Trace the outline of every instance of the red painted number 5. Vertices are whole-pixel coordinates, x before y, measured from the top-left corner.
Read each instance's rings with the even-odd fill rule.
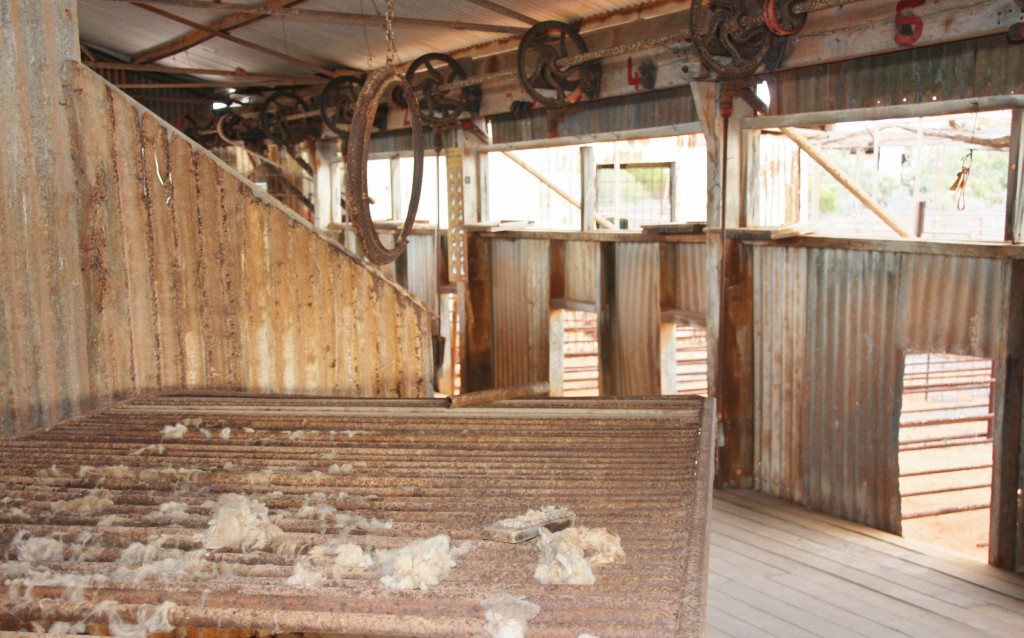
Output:
[[[920,17],[913,15],[903,15],[906,10],[920,7],[925,4],[925,0],[900,0],[896,7],[896,18],[895,16],[896,30],[895,41],[898,45],[905,46],[910,46],[916,44],[921,37],[923,32],[923,21]]]

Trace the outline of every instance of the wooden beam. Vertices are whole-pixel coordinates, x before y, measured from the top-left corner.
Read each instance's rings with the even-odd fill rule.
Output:
[[[332,77],[337,73],[334,71],[270,48],[233,36],[216,28],[200,24],[145,3],[129,0],[123,1],[130,1],[136,6],[171,20],[210,34],[215,37],[221,38],[247,48],[261,52],[324,75]]]
[[[1024,108],[1014,109],[1012,119],[1010,149],[1005,236],[1005,240],[1017,244],[1024,243]]]
[[[221,11],[231,10],[243,15],[270,16],[281,16],[293,18],[354,25],[381,26],[385,18],[375,15],[318,10],[301,9],[290,7],[276,7],[246,4],[234,2],[215,2],[207,0],[147,0],[152,4],[156,4]],[[399,26],[489,32],[518,35],[526,32],[524,28],[499,25],[428,19],[395,17],[392,25]],[[108,0],[114,2],[129,2],[134,4],[138,0]]]
[[[597,191],[596,163],[593,146],[580,146],[581,179],[581,231],[589,231],[596,229]]]
[[[133,71],[143,73],[149,73],[179,75],[205,75],[235,77],[245,80],[268,79],[280,79],[284,77],[291,79],[302,79],[292,76],[282,76],[278,74],[250,73],[240,68],[232,69],[215,69],[180,67],[171,67],[153,64],[146,64],[88,61],[86,65],[95,70],[118,70]],[[309,76],[306,81],[314,81],[320,79],[318,76]]]
[[[495,12],[505,16],[510,17],[526,24],[533,25],[537,24],[539,21],[519,12],[489,0],[467,0],[468,2]]]
[[[993,454],[993,467],[990,521],[989,563],[1012,571],[1021,569],[1024,564],[1024,514],[1020,495],[1024,485],[1024,475],[1021,464],[1022,432],[1024,425],[1024,261],[1011,262],[1010,274],[1003,288],[1004,304],[1006,309],[1004,347],[997,361],[997,378],[995,402],[995,424]]]
[[[122,90],[146,90],[222,88],[276,86],[305,86],[319,84],[325,84],[328,80],[324,78],[303,78],[281,77],[276,79],[256,80],[224,81],[196,82],[146,83],[123,83],[115,85]]]
[[[189,49],[214,37],[211,33],[201,30],[195,30],[186,35],[150,48],[136,54],[132,58],[132,63],[144,64],[168,57]],[[212,23],[209,27],[224,32],[267,18],[265,15],[255,15],[251,13],[235,13]],[[261,6],[270,7],[282,7],[293,6],[306,0],[265,0]]]
[[[808,140],[802,135],[793,129],[783,126],[780,131],[795,143],[853,195],[866,207],[897,233],[901,237],[907,238],[914,236],[905,229],[868,193],[861,188],[840,169],[831,162]]]

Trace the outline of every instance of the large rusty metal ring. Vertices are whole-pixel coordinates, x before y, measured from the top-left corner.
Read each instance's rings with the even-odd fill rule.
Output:
[[[751,76],[768,58],[777,37],[765,26],[762,8],[758,0],[693,0],[690,9],[690,30],[692,42],[704,64],[723,78],[728,79]]]
[[[393,262],[403,252],[407,242],[407,237],[415,221],[422,183],[424,144],[421,115],[416,97],[410,84],[401,73],[389,66],[372,72],[365,80],[354,107],[349,137],[346,184],[348,211],[364,254],[375,264],[385,264]],[[405,96],[412,130],[414,157],[414,166],[412,190],[407,215],[394,247],[389,249],[381,243],[369,211],[369,198],[367,190],[367,166],[373,123],[382,97],[389,94],[395,87]]]

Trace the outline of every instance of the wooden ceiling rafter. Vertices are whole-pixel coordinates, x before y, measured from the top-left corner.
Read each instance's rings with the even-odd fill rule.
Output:
[[[134,55],[131,61],[136,64],[146,64],[175,55],[216,37],[208,31],[195,28],[192,32],[180,37],[149,48]],[[213,29],[226,33],[232,30],[263,19],[270,16],[249,12],[235,12],[216,21],[207,26]],[[259,6],[272,7],[291,7],[307,0],[266,0]]]
[[[221,38],[247,48],[267,54],[292,63],[317,73],[330,77],[335,76],[338,72],[293,56],[235,36],[212,27],[206,26],[151,5],[147,3],[134,0],[125,0],[130,2],[135,6],[198,30],[205,31],[215,37]]]
[[[539,23],[539,21],[526,15],[497,3],[490,0],[466,0],[470,3],[511,18],[532,26]]]
[[[280,16],[357,25],[380,26],[383,20],[380,16],[357,13],[347,13],[332,11],[303,9],[291,7],[271,7],[259,5],[248,5],[232,2],[212,2],[208,0],[149,0],[150,4],[158,4],[196,9],[223,10],[232,10],[242,14],[248,14],[268,16]],[[462,22],[458,21],[395,17],[392,22],[395,26],[418,27],[488,32],[519,35],[525,32],[525,28],[502,25]],[[108,0],[114,2],[130,2],[134,4],[137,0]]]

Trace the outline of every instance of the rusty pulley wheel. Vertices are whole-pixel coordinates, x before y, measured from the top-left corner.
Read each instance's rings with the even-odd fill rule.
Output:
[[[415,221],[422,183],[424,145],[422,121],[417,99],[411,86],[404,76],[392,67],[385,67],[372,72],[366,79],[355,103],[349,135],[349,150],[346,165],[347,169],[346,184],[348,211],[364,254],[375,264],[385,264],[393,262],[403,252],[407,242],[407,237]],[[387,248],[381,243],[369,211],[369,198],[367,190],[367,166],[373,122],[382,98],[396,88],[407,104],[409,119],[412,130],[414,158],[413,184],[406,218],[393,248]]]
[[[704,64],[721,77],[728,79],[750,76],[767,61],[776,43],[776,36],[765,26],[763,12],[759,0],[693,0],[690,10],[690,30],[692,42]]]
[[[793,10],[796,0],[766,0],[763,6],[763,14],[766,27],[777,36],[788,36],[793,35],[801,31],[807,20],[808,13],[797,13]]]
[[[576,56],[588,53],[587,45],[575,27],[559,21],[544,21],[533,26],[524,34],[517,51],[517,72],[522,87],[537,102],[550,109],[565,108],[583,100],[596,98],[600,89],[601,65],[599,59],[570,66],[564,66],[564,61]]]

